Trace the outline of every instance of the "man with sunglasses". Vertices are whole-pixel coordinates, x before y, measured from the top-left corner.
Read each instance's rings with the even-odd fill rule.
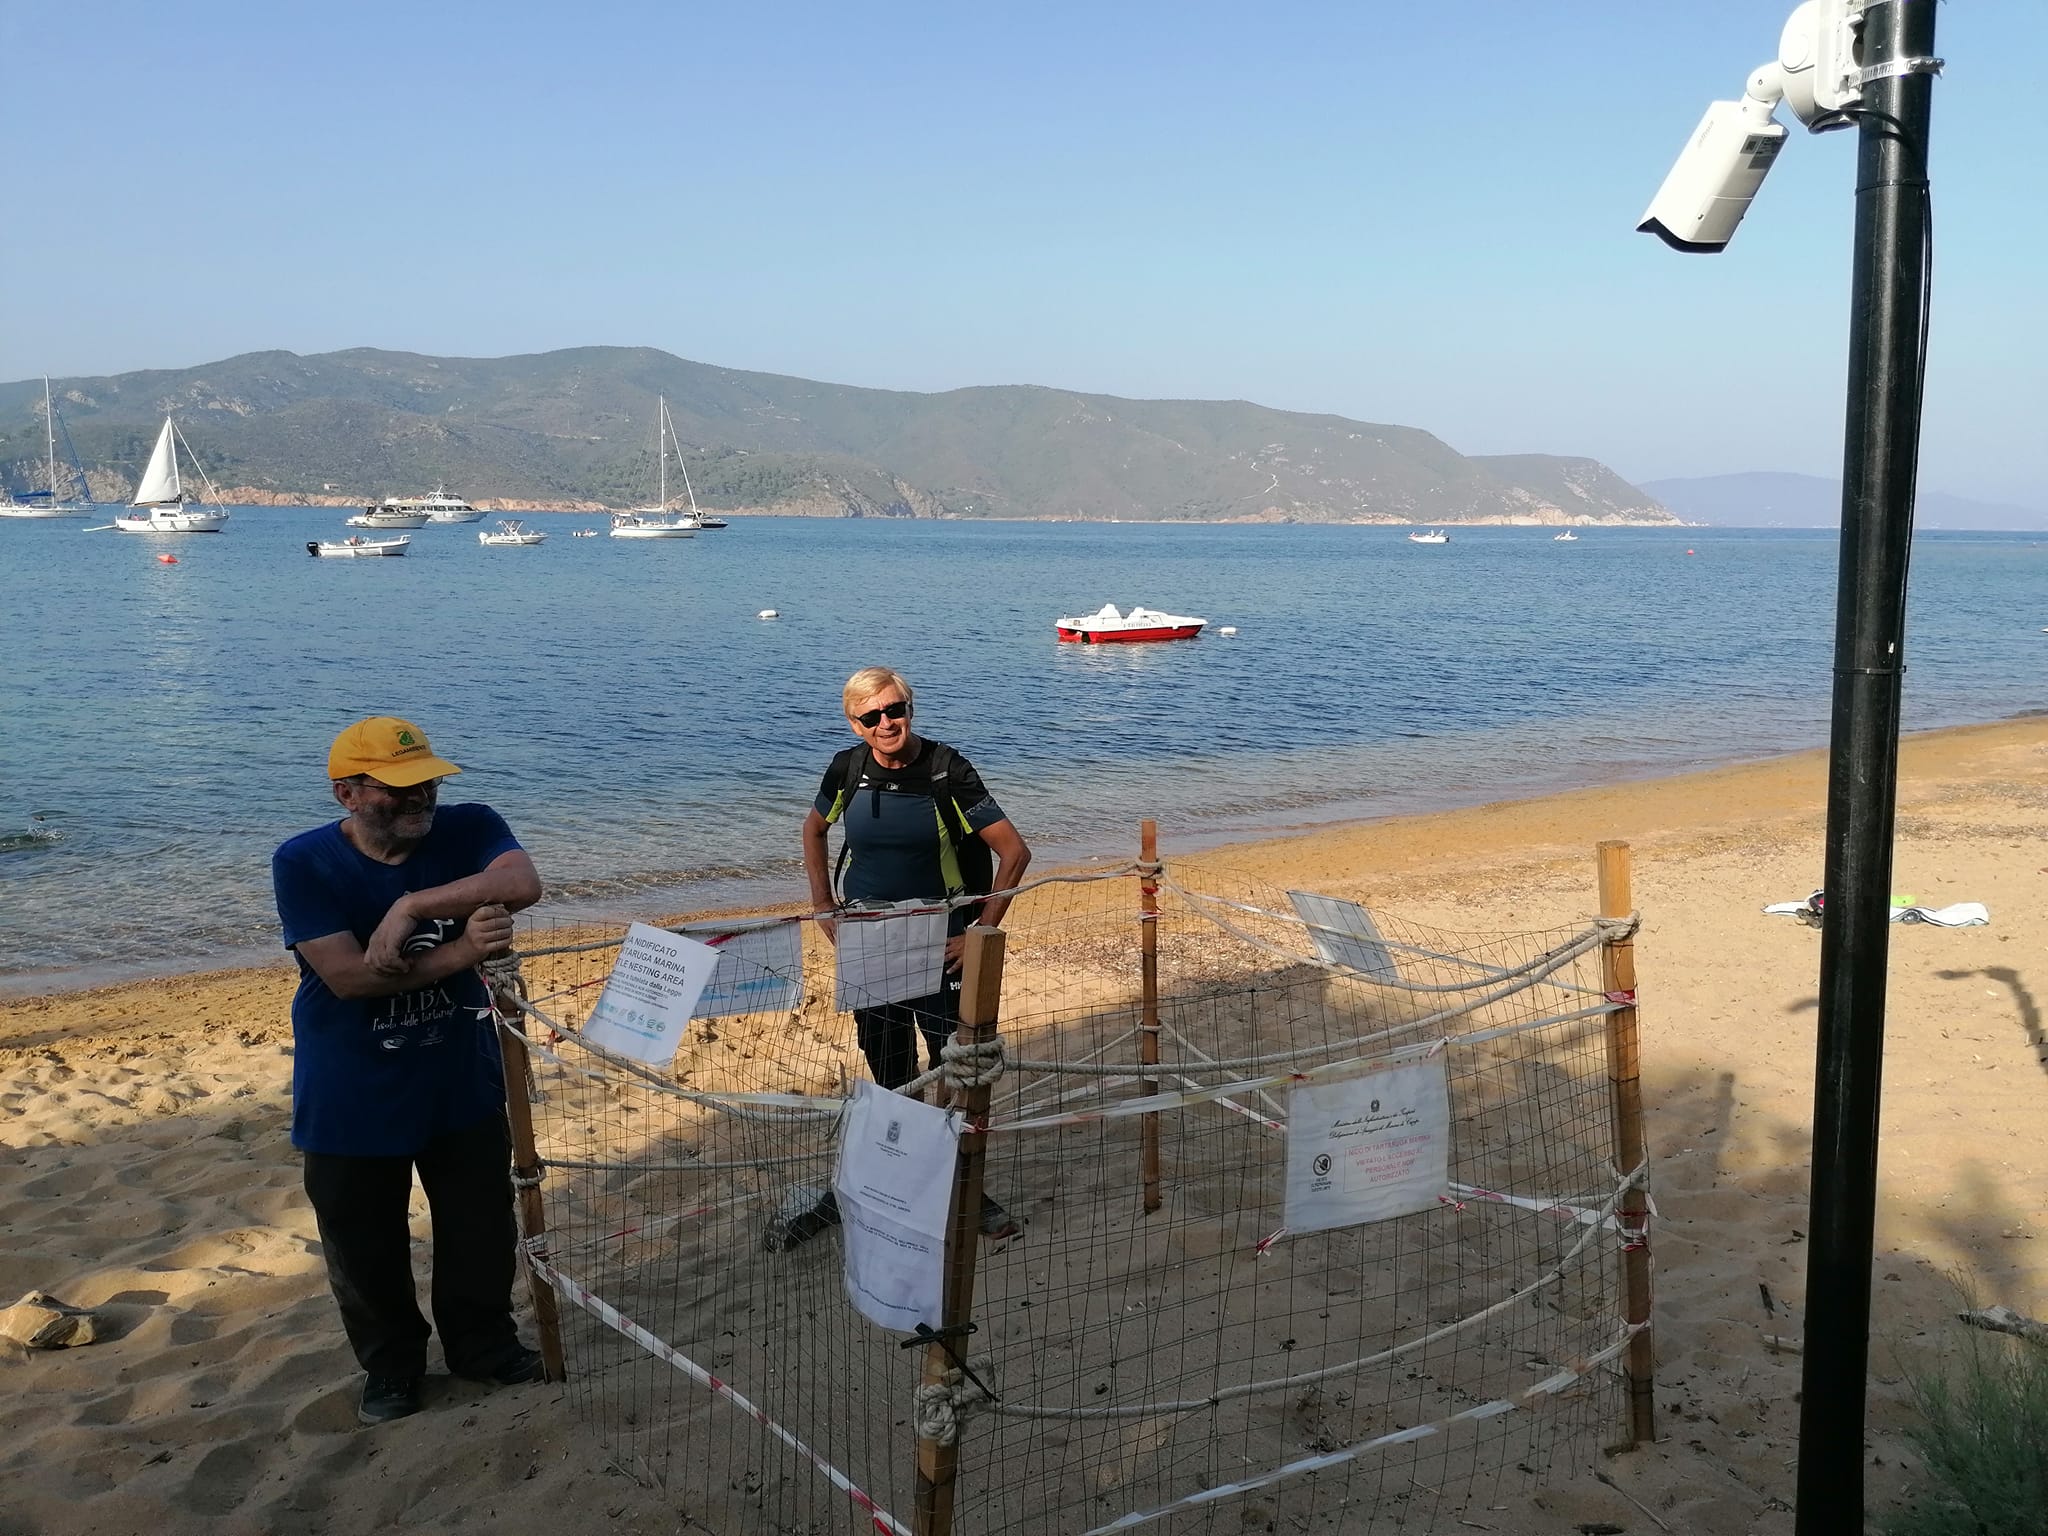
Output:
[[[284,937],[301,973],[294,1001],[293,1142],[303,1153],[305,1189],[315,1212],[329,1277],[350,1344],[367,1377],[357,1412],[361,1423],[381,1423],[419,1411],[430,1328],[419,1312],[410,1260],[409,1204],[416,1169],[433,1220],[432,1311],[448,1366],[455,1375],[506,1385],[542,1379],[541,1357],[518,1339],[510,1304],[517,1250],[500,1058],[489,993],[477,966],[512,945],[514,912],[540,899],[540,877],[501,816],[485,804],[438,805],[439,784],[461,769],[434,754],[422,729],[407,720],[373,716],[344,729],[330,749],[327,778],[345,817],[287,840],[273,857],[273,881]]]
[[[914,732],[914,693],[908,681],[892,669],[870,666],[854,673],[842,691],[843,710],[859,745],[835,755],[801,830],[804,861],[814,910],[909,900],[938,901],[981,892],[1014,890],[1031,861],[1030,849],[962,754]],[[1011,898],[996,896],[953,907],[949,922],[944,985],[931,996],[855,1010],[857,1039],[878,1085],[893,1089],[919,1075],[917,1038],[921,1033],[932,1066],[958,1023],[965,928],[975,924],[999,926]],[[1016,1229],[999,1205],[988,1199],[981,1216],[984,1233],[1004,1237]],[[828,829],[836,822],[843,827],[842,884],[838,893],[828,858]],[[836,924],[828,920],[822,926],[836,943]]]

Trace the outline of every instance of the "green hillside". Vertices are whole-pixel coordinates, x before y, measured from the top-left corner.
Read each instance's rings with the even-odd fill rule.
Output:
[[[1018,385],[922,394],[866,389],[699,365],[650,348],[583,348],[498,359],[438,358],[362,349],[305,357],[281,351],[243,355],[193,369],[53,380],[59,410],[102,498],[118,497],[135,481],[163,415],[171,411],[216,485],[283,497],[329,494],[367,500],[445,485],[473,499],[631,504],[653,496],[656,396],[666,395],[700,504],[721,509],[880,515],[1429,522],[1586,517],[1669,522],[1670,515],[1595,461],[1531,455],[1468,459],[1419,429],[1273,410],[1243,401],[1140,401]],[[35,380],[0,385],[0,471],[18,489],[43,480],[42,384]]]

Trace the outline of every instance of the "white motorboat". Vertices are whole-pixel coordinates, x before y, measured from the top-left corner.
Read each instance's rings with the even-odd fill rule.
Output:
[[[478,538],[481,545],[496,547],[521,547],[538,545],[545,541],[547,535],[543,532],[526,529],[519,519],[502,519],[494,529],[479,531]]]
[[[705,525],[694,501],[694,495],[663,397],[658,397],[657,451],[659,501],[656,506],[638,508],[615,515],[609,532],[613,538],[671,538],[692,536]],[[689,500],[689,512],[672,509],[666,487],[666,462],[670,446],[674,448]]]
[[[221,531],[229,516],[195,455],[192,462],[206,488],[206,499],[190,510],[180,474],[178,443],[183,440],[171,417],[167,416],[129,512],[117,515],[112,526],[121,531],[143,533],[200,533]],[[189,443],[185,443],[185,453],[191,454]]]
[[[306,546],[310,556],[330,558],[394,557],[406,555],[411,538],[406,535],[384,540],[365,539],[357,534],[338,541],[309,541]]]
[[[1423,531],[1411,532],[1408,536],[1409,542],[1420,544],[1440,545],[1450,543],[1450,535],[1443,528]]]
[[[57,495],[57,465],[55,447],[58,419],[52,402],[49,380],[44,376],[47,465],[46,488],[17,497],[10,495],[0,503],[0,517],[20,519],[48,519],[92,514],[96,509],[90,498],[90,488],[66,430],[65,437],[76,479],[77,494],[62,498]]]
[[[429,514],[423,511],[403,511],[384,505],[365,507],[363,512],[351,516],[345,520],[347,526],[367,529],[406,530],[421,528],[429,522]]]
[[[570,537],[575,538],[590,538],[599,536],[601,530],[589,528],[579,528],[572,531]]]
[[[1553,536],[1553,542],[1577,542],[1578,536],[1569,528]]]
[[[459,497],[448,493],[438,485],[432,492],[420,497],[386,497],[382,502],[365,508],[362,514],[348,520],[351,526],[397,528],[416,528],[430,524],[460,524],[480,521],[486,514]]]
[[[1085,616],[1064,617],[1055,621],[1059,641],[1092,644],[1175,640],[1195,638],[1208,622],[1205,618],[1169,614],[1137,605],[1124,614],[1113,604],[1106,604],[1101,610]]]

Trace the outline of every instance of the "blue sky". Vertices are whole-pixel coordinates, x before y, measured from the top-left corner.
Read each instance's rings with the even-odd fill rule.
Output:
[[[1728,253],[1678,256],[1632,228],[1709,99],[1739,96],[1749,70],[1772,57],[1790,0],[1564,0],[1382,4],[691,5],[360,0],[349,5],[75,0],[0,8],[10,98],[11,232],[0,240],[0,379],[190,366],[242,351],[373,347],[490,356],[594,343],[647,344],[713,364],[915,391],[1020,381],[1124,395],[1240,398],[1429,429],[1462,451],[1586,453],[1636,480],[1771,468],[1834,476],[1840,468],[1855,135],[1794,136]],[[2040,427],[2048,390],[2037,68],[2048,52],[2048,7],[2037,0],[1962,0],[1941,6],[1933,140],[1937,286],[1922,479],[1929,488],[2048,509]]]

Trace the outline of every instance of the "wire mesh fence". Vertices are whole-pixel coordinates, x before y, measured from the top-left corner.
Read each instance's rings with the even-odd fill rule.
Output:
[[[920,1448],[942,1438],[959,1466],[951,1531],[1358,1529],[1368,1520],[1425,1529],[1542,1472],[1570,1436],[1619,1429],[1618,1359],[1638,1328],[1624,1321],[1623,1262],[1644,1240],[1620,1208],[1645,1171],[1618,1166],[1608,1022],[1623,1002],[1603,989],[1601,952],[1616,924],[1507,935],[1457,935],[1262,886],[1219,865],[1187,860],[1037,884],[1007,914],[1000,1029],[1004,1060],[982,1138],[985,1186],[969,1333],[950,1345],[970,1374],[933,1419],[917,1394],[925,1353],[850,1307],[832,1179],[843,1103],[866,1069],[830,939],[800,918],[800,987],[790,1008],[696,1020],[668,1069],[637,1068],[579,1038],[623,935],[530,923],[522,939],[529,1091],[548,1225],[528,1255],[561,1298],[569,1395],[620,1465],[712,1529],[789,1532],[916,1529]],[[1427,1209],[1361,1224],[1287,1231],[1292,1095],[1338,1063],[1440,1061],[1448,1099],[1448,1178]],[[902,1090],[935,1098],[949,1085],[933,1072]]]

